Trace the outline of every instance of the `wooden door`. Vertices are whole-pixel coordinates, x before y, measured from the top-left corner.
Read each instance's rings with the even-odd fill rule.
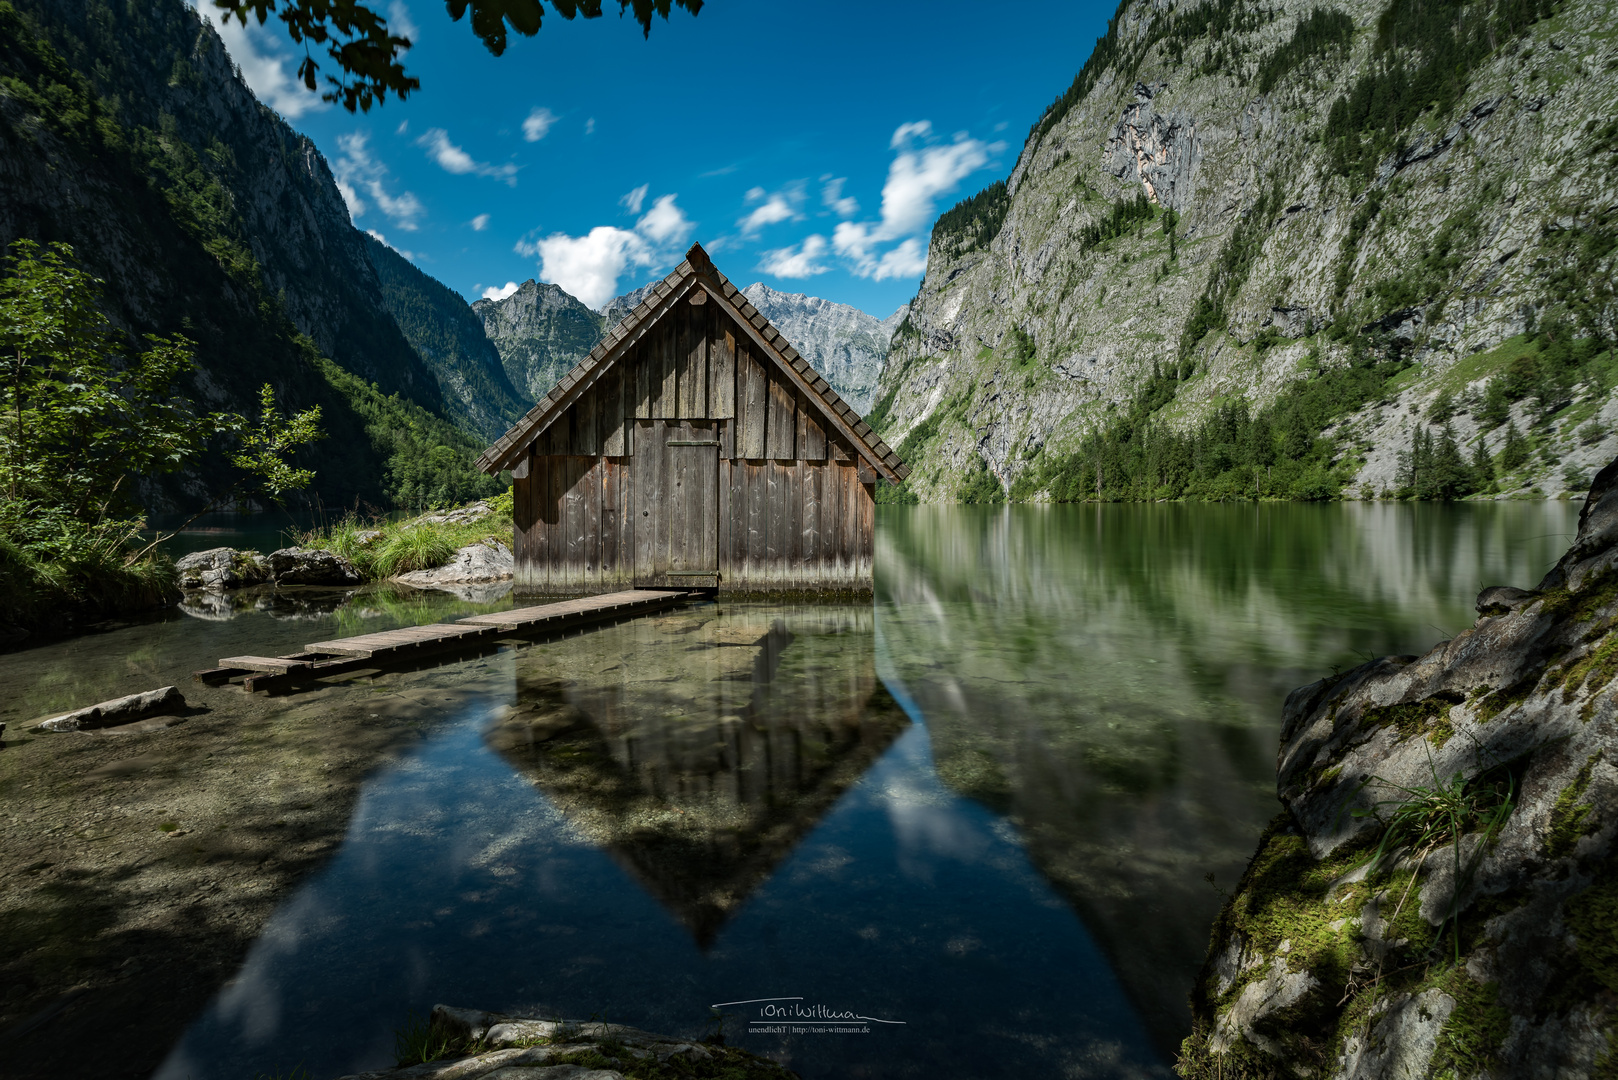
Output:
[[[709,586],[717,584],[719,564],[718,547],[719,494],[718,487],[720,441],[718,423],[711,420],[652,420],[640,421],[635,459],[636,557],[635,584],[645,586]]]

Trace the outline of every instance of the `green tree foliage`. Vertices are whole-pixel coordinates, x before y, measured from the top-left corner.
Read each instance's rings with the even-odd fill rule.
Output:
[[[1347,14],[1335,8],[1317,8],[1306,18],[1298,22],[1291,39],[1261,60],[1257,75],[1259,93],[1267,95],[1290,73],[1320,57],[1345,56],[1353,43],[1354,23]]]
[[[983,505],[999,504],[1005,502],[1005,490],[999,479],[989,469],[985,460],[980,456],[975,456],[974,466],[966,474],[956,493],[957,501],[964,504]]]
[[[1153,220],[1156,210],[1143,193],[1138,193],[1133,200],[1115,200],[1108,216],[1093,222],[1080,231],[1079,238],[1080,252],[1087,252],[1103,245],[1114,239],[1139,230],[1145,223]]]
[[[1398,148],[1400,137],[1421,114],[1432,108],[1440,117],[1450,111],[1467,89],[1472,72],[1499,47],[1554,10],[1555,0],[1393,0],[1379,19],[1370,68],[1330,109],[1323,135],[1333,169],[1343,175],[1369,179],[1381,161]]]
[[[181,469],[198,451],[207,437],[227,429],[233,419],[221,413],[198,418],[177,395],[178,383],[193,365],[190,343],[182,337],[147,337],[143,351],[131,348],[107,323],[101,309],[101,283],[74,264],[71,247],[56,243],[43,252],[32,240],[14,242],[0,286],[0,363],[4,379],[0,400],[4,405],[4,488],[10,514],[54,520],[64,514],[84,521],[133,508],[133,479]]]
[[[1026,499],[1044,490],[1057,502],[1183,499],[1214,501],[1257,499],[1325,500],[1337,498],[1348,475],[1333,468],[1339,447],[1319,434],[1336,419],[1384,395],[1386,383],[1406,367],[1400,360],[1380,360],[1361,342],[1347,367],[1323,370],[1289,386],[1275,401],[1254,413],[1244,399],[1219,405],[1189,430],[1177,430],[1156,415],[1175,395],[1179,375],[1156,369],[1128,409],[1085,437],[1073,453],[1044,456],[1020,476],[1010,492],[1013,499]]]
[[[1005,181],[996,181],[978,193],[960,202],[940,216],[932,230],[932,243],[951,258],[973,250],[987,248],[1001,229],[1010,206],[1010,200]]]
[[[0,620],[32,622],[70,606],[105,612],[156,601],[169,586],[166,561],[146,558],[154,545],[137,546],[143,518],[135,501],[137,482],[187,467],[215,436],[236,436],[241,444],[231,461],[246,474],[236,490],[266,491],[275,498],[307,485],[314,473],[291,465],[287,455],[320,435],[318,408],[286,420],[275,410],[273,389],[263,387],[261,420],[255,426],[229,412],[198,416],[178,391],[195,364],[190,341],[147,335],[144,349],[111,327],[102,312],[102,283],[74,263],[71,247],[58,243],[43,251],[30,240],[14,242],[0,285],[0,470]]]
[[[262,26],[273,12],[294,41],[306,47],[297,75],[309,92],[318,91],[322,77],[329,88],[320,94],[325,101],[339,102],[351,113],[386,103],[389,93],[402,100],[421,86],[419,80],[405,73],[403,57],[413,44],[409,38],[389,33],[387,19],[357,0],[212,0],[216,9],[245,26],[250,15]],[[496,58],[505,52],[509,30],[530,38],[539,31],[546,10],[541,0],[446,0],[450,18],[459,22],[470,9],[472,31]],[[620,14],[629,10],[648,38],[654,12],[666,20],[672,6],[697,14],[704,0],[620,0]],[[569,21],[582,14],[587,20],[603,16],[602,0],[551,0],[552,11]],[[339,74],[322,76],[310,46],[323,46]]]
[[[1445,423],[1437,439],[1425,425],[1419,426],[1413,434],[1410,449],[1401,456],[1399,476],[1400,492],[1403,497],[1439,501],[1458,500],[1483,488],[1493,476],[1482,476],[1462,455],[1450,425]]]

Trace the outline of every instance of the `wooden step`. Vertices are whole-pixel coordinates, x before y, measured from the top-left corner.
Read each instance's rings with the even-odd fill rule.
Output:
[[[237,669],[277,673],[283,673],[312,667],[312,661],[288,657],[266,657],[245,655],[222,658],[219,662],[219,667],[223,669]]]

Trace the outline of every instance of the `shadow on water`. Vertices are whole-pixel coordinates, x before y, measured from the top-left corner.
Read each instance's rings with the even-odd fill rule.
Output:
[[[1161,506],[918,508],[884,512],[878,534],[878,626],[884,676],[915,700],[930,730],[938,775],[949,788],[1009,817],[1026,841],[1029,855],[1095,933],[1165,1056],[1190,1029],[1186,996],[1204,955],[1211,918],[1244,869],[1259,831],[1275,813],[1274,759],[1284,697],[1292,688],[1378,655],[1421,652],[1473,622],[1472,599],[1485,584],[1534,584],[1564,549],[1573,528],[1575,503],[1501,505]]]

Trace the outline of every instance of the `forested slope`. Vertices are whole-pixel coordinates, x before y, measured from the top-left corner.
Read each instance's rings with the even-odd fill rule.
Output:
[[[289,410],[321,405],[327,438],[300,456],[319,473],[311,495],[327,504],[418,504],[466,497],[490,486],[469,464],[482,445],[445,420],[438,382],[405,339],[386,307],[360,233],[354,230],[325,162],[314,146],[254,99],[233,69],[218,37],[180,0],[138,5],[31,0],[22,4],[0,3],[0,245],[21,237],[70,243],[79,262],[105,281],[111,319],[130,334],[181,332],[197,344],[198,369],[190,387],[197,409],[254,409],[258,387],[268,380]],[[218,459],[174,485],[144,495],[156,507],[198,501],[219,484]]]

